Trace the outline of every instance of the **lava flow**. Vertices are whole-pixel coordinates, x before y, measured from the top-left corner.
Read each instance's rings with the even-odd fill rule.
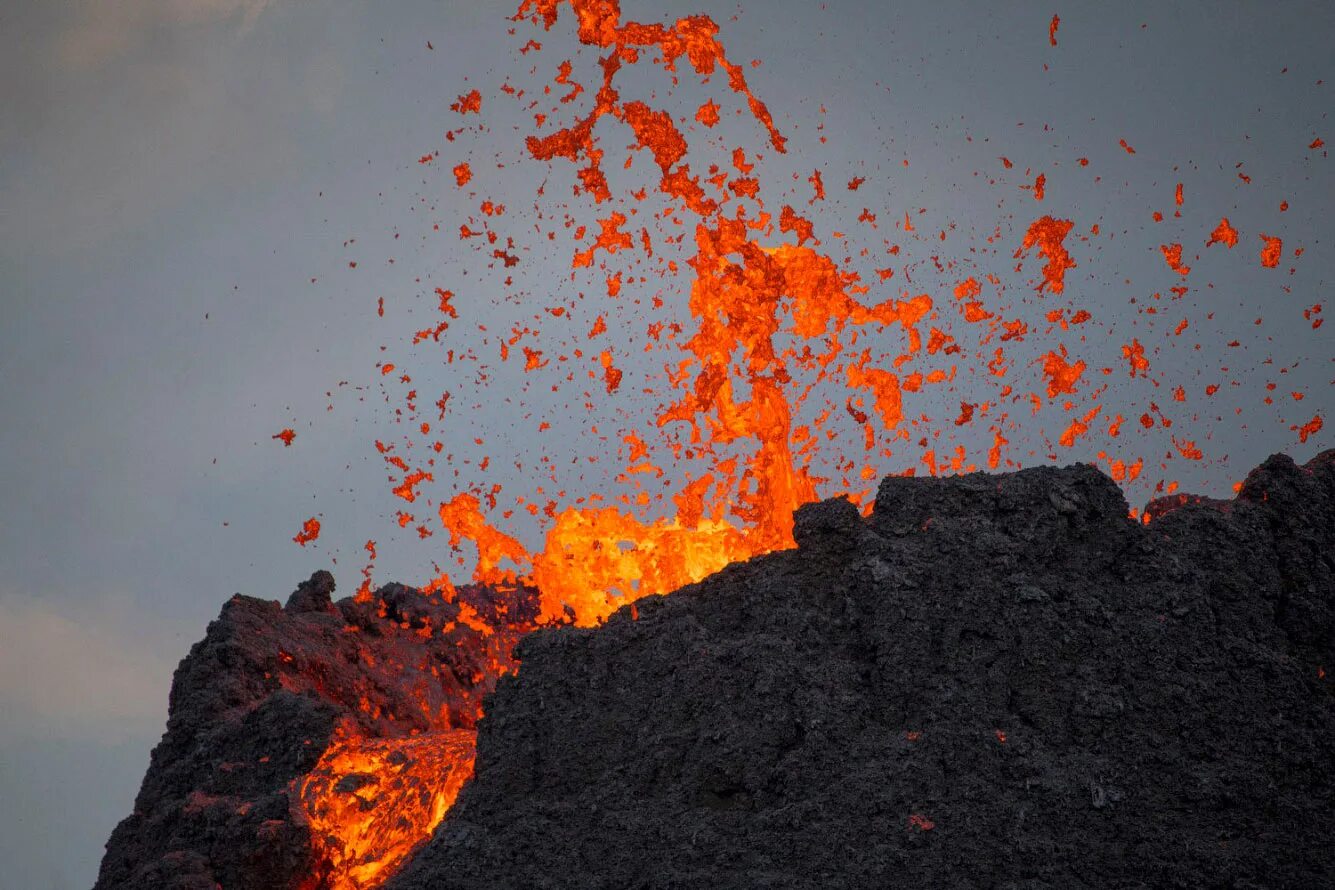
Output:
[[[318,764],[300,783],[299,799],[328,872],[312,874],[311,887],[360,888],[377,886],[393,873],[441,820],[472,773],[476,734],[469,730],[445,730],[407,738],[366,738],[354,732],[345,732],[325,751]]]
[[[1185,403],[1211,398],[1219,385],[1190,394],[1156,375],[1160,352],[1176,348],[1189,324],[1184,298],[1201,262],[1185,263],[1183,244],[1159,245],[1171,276],[1132,336],[1077,303],[1097,226],[1045,213],[944,257],[954,223],[926,226],[926,208],[865,209],[841,231],[826,231],[818,208],[828,200],[819,169],[810,176],[811,200],[762,176],[789,143],[704,15],[665,25],[623,21],[617,0],[569,0],[581,44],[599,53],[595,86],[581,84],[567,59],[534,100],[507,82],[498,92],[532,112],[535,130],[524,143],[529,163],[572,164],[576,212],[598,214],[592,227],[567,214],[570,280],[586,287],[568,301],[535,308],[534,321],[498,336],[468,312],[469,299],[437,287],[434,323],[413,333],[407,358],[380,365],[380,380],[408,434],[376,448],[395,475],[391,489],[401,503],[396,525],[426,540],[443,531],[453,551],[475,548],[473,580],[491,587],[537,589],[538,612],[523,628],[563,623],[595,626],[624,605],[698,581],[734,561],[793,546],[793,511],[823,495],[845,490],[866,509],[872,481],[889,472],[951,473],[1055,460],[1068,449],[1098,440],[1097,459],[1116,481],[1130,483],[1173,460],[1203,462],[1208,447]],[[374,718],[347,726],[294,791],[323,863],[309,886],[343,889],[377,887],[440,822],[472,770],[474,733],[442,706],[416,734],[379,728]],[[589,424],[590,449],[615,451],[617,497],[542,460],[553,487],[501,508],[499,482],[463,480],[437,432],[460,409],[463,382],[426,412],[407,362],[424,343],[432,364],[478,362],[478,393],[490,378],[477,355],[483,343],[551,388],[588,386],[576,403],[624,400],[632,390],[664,399],[611,434]],[[487,199],[457,230],[508,283],[525,256],[524,233],[502,234],[506,207]],[[662,69],[673,93],[687,65],[703,89],[724,84],[705,104],[684,109],[651,105],[661,93],[631,97],[648,75],[622,76],[637,67]],[[459,645],[486,641],[514,616],[479,613],[442,572],[422,589],[460,609],[456,623],[477,631]],[[523,0],[514,21],[550,32],[568,0]],[[487,176],[477,159],[453,158],[442,167],[452,189],[475,187]],[[643,335],[630,346],[610,333],[633,290]],[[725,144],[720,115],[731,109],[757,137],[756,148]],[[453,106],[470,125],[501,99],[472,90]],[[609,170],[603,141],[614,127],[632,140],[623,166]],[[1201,248],[1239,243],[1228,218],[1201,231]],[[485,691],[512,663],[493,657],[471,687]],[[1257,233],[1265,242],[1260,263],[1274,268],[1282,257],[1279,237]],[[1037,201],[1055,202],[1055,186],[1040,174],[1026,187]],[[1172,428],[1172,452],[1128,440]],[[677,298],[681,252],[689,252],[689,298]],[[1009,279],[1027,270],[1038,277],[1005,300]],[[370,565],[357,602],[387,607],[372,591]],[[520,521],[540,527],[543,545],[526,547]],[[1318,415],[1297,418],[1303,440],[1323,427]],[[630,172],[639,158],[652,160],[647,182]],[[410,629],[425,640],[444,630],[429,623]],[[304,546],[320,531],[318,521],[297,537]],[[1172,494],[1178,485],[1165,477],[1154,492]],[[548,130],[582,102],[583,114]],[[1128,376],[1136,392],[1104,381]],[[854,176],[845,189],[853,196],[866,180]],[[557,224],[537,240],[556,244]],[[650,295],[650,274],[667,282]],[[1092,341],[1112,342],[1112,359]],[[521,53],[542,51],[532,38]],[[436,499],[434,485],[455,487]],[[425,507],[429,520],[405,511]]]

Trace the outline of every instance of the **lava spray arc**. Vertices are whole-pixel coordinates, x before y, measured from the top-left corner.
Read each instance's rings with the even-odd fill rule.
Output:
[[[1135,330],[1082,304],[1076,274],[1097,274],[1093,252],[1102,232],[1068,211],[1032,212],[1017,228],[1001,223],[966,247],[950,249],[957,228],[916,207],[867,208],[829,224],[831,200],[820,169],[792,184],[764,176],[790,144],[748,79],[747,67],[728,55],[714,19],[693,15],[665,25],[625,21],[616,0],[524,0],[513,20],[522,58],[542,58],[545,36],[574,20],[579,44],[597,58],[544,63],[549,82],[532,95],[506,81],[492,93],[473,89],[458,96],[444,147],[419,157],[424,168],[439,163],[461,204],[487,185],[483,163],[451,153],[467,131],[483,127],[493,103],[514,102],[533,117],[523,144],[527,162],[573,173],[572,198],[564,204],[538,189],[534,219],[511,225],[514,210],[482,197],[457,233],[509,285],[533,239],[539,247],[572,241],[565,263],[578,296],[535,307],[531,322],[494,335],[454,289],[433,288],[434,318],[378,370],[402,433],[375,446],[392,475],[397,527],[472,561],[472,580],[496,589],[533,591],[538,609],[530,624],[596,625],[637,598],[676,590],[737,561],[793,546],[793,510],[824,495],[847,491],[866,510],[872,482],[887,473],[955,473],[1061,460],[1071,449],[1098,441],[1097,459],[1115,480],[1131,485],[1156,467],[1167,477],[1173,461],[1205,463],[1208,437],[1191,402],[1215,398],[1220,383],[1189,394],[1155,368],[1160,352],[1190,349],[1192,280],[1202,273],[1184,243],[1154,244],[1172,281],[1135,312]],[[296,794],[328,863],[321,887],[375,887],[439,824],[471,770],[478,703],[466,724],[441,712],[426,735],[382,739],[348,728]],[[572,390],[575,408],[639,400],[615,431],[589,427],[590,438],[611,443],[613,468],[589,479],[543,458],[537,464],[550,484],[508,508],[483,456],[475,479],[461,479],[440,429],[466,422],[467,403],[497,387],[480,353],[479,330],[501,366],[516,368],[536,391]],[[348,775],[391,776],[383,782],[418,804],[368,814],[334,794]],[[422,590],[459,606],[459,621],[485,638],[497,631],[440,571]],[[428,396],[420,392],[413,361],[469,368],[474,380]],[[1198,249],[1231,252],[1240,236],[1226,217],[1201,229]],[[1293,431],[1305,443],[1325,422],[1293,393]],[[1264,245],[1250,261],[1277,270],[1285,254],[1281,237],[1255,232]],[[1028,174],[1026,199],[1050,207],[1060,200],[1044,173]],[[612,334],[617,319],[634,318],[644,333],[629,343]],[[1114,340],[1121,360],[1099,365],[1091,341]],[[373,605],[374,541],[358,600]],[[1147,435],[1171,430],[1172,451],[1152,453]],[[476,683],[484,687],[514,664],[499,657]],[[526,546],[519,522],[541,528],[541,545]],[[985,429],[986,447],[969,449],[961,433]],[[540,451],[551,423],[535,419],[532,440]],[[841,191],[855,201],[867,178],[853,176]],[[1305,308],[1313,332],[1321,327],[1321,304]],[[1053,15],[1046,40],[1055,52],[1059,19]],[[1177,482],[1162,477],[1154,490],[1172,494]],[[624,159],[609,153],[627,137]]]

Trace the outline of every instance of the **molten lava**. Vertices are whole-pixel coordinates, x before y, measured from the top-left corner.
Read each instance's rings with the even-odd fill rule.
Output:
[[[328,873],[314,876],[311,887],[332,890],[357,890],[382,884],[426,838],[449,810],[463,785],[472,775],[476,733],[468,730],[447,730],[401,739],[365,738],[355,731],[344,731],[325,752],[316,767],[301,781],[295,799],[305,813],[315,839],[316,852],[328,865]]]
[[[690,244],[689,325],[668,317],[651,323],[643,352],[664,352],[662,397],[648,424],[621,432],[620,475],[635,491],[611,506],[597,490],[572,499],[551,467],[557,489],[542,503],[517,500],[518,512],[542,523],[543,544],[533,550],[499,524],[499,484],[448,482],[443,444],[431,430],[450,419],[451,392],[433,402],[439,414],[418,415],[419,393],[401,362],[380,365],[383,386],[403,385],[408,434],[400,446],[375,443],[395,477],[392,493],[409,504],[425,501],[453,548],[475,548],[474,580],[490,586],[530,585],[540,592],[538,624],[597,625],[622,606],[699,580],[733,562],[793,546],[793,512],[830,482],[862,499],[890,461],[902,474],[964,472],[978,468],[962,444],[949,445],[954,428],[987,425],[986,466],[1019,465],[1007,455],[1012,440],[1042,438],[1050,453],[1099,436],[1109,444],[1097,456],[1117,480],[1135,481],[1148,457],[1115,453],[1124,417],[1105,404],[1107,386],[1093,382],[1115,371],[1078,357],[1092,313],[1069,304],[1076,252],[1100,231],[1048,214],[1035,219],[1005,247],[1017,270],[1044,261],[1027,297],[1043,310],[1005,303],[1001,277],[985,269],[929,257],[938,273],[954,277],[954,302],[911,289],[891,291],[901,244],[884,240],[882,267],[870,285],[855,271],[846,233],[829,232],[787,203],[765,204],[775,185],[762,179],[761,156],[732,145],[727,162],[693,170],[692,119],[713,139],[726,103],[736,103],[765,137],[760,149],[784,154],[787,141],[718,38],[719,27],[705,15],[667,25],[623,21],[617,0],[523,0],[514,19],[552,30],[567,4],[577,20],[579,43],[598,51],[599,84],[586,90],[564,60],[546,91],[557,104],[533,115],[538,132],[582,100],[589,106],[565,126],[526,136],[531,161],[574,164],[575,196],[601,215],[596,226],[567,223],[578,243],[570,257],[571,280],[596,281],[581,301],[606,292],[606,310],[573,303],[537,313],[538,322],[589,313],[578,323],[588,342],[539,343],[543,331],[518,325],[498,343],[502,363],[523,358],[523,373],[558,384],[588,376],[587,400],[620,398],[631,388],[626,344],[610,343],[607,320],[627,289],[648,281],[630,270],[632,255],[673,281],[682,271],[663,249]],[[378,733],[371,722],[347,727],[294,792],[328,868],[310,886],[342,889],[376,887],[435,829],[472,771],[472,728],[442,717],[418,734]],[[705,86],[719,75],[728,93],[685,108],[662,108],[622,94],[622,71],[644,64],[659,66],[675,87],[684,62]],[[506,208],[487,199],[457,230],[503,272],[523,262],[522,233],[500,234]],[[637,156],[651,158],[659,209],[654,210],[646,185],[622,194],[599,137],[615,127],[631,140],[625,170]],[[467,311],[453,293],[439,288],[439,322],[416,331],[411,343],[450,344],[444,362],[473,361],[474,343],[450,340]],[[947,231],[919,233],[910,210],[898,208],[878,216],[867,209],[850,224],[918,241],[946,242]],[[1156,305],[1122,352],[1133,379],[1160,385],[1147,355]],[[1180,299],[1192,270],[1177,242],[1158,245],[1173,277],[1166,290]],[[968,397],[951,397],[951,417],[933,420],[913,401],[935,386],[951,393],[967,385]],[[485,641],[502,618],[460,601],[457,621]],[[482,178],[482,166],[463,161],[443,165],[458,190]],[[483,97],[475,88],[450,106],[469,120],[482,117]],[[1035,359],[1012,352],[1027,339],[1067,335]],[[1052,437],[1019,425],[1039,414],[1062,415]],[[1172,439],[1181,459],[1204,460],[1199,437]],[[1263,233],[1262,265],[1278,266],[1282,241]],[[1236,245],[1239,232],[1224,218],[1206,242]],[[443,572],[424,588],[455,604],[456,590]],[[1032,197],[1054,203],[1054,186],[1038,173]],[[827,200],[818,170],[807,181],[815,192],[806,207]],[[1153,402],[1144,430],[1172,424]],[[1296,429],[1304,440],[1322,427],[1319,415]],[[304,545],[320,533],[314,518],[295,539]],[[502,656],[490,660],[491,681],[510,666]],[[429,624],[412,629],[426,640],[444,631]],[[436,484],[456,486],[447,498],[430,494]],[[655,309],[672,297],[666,289],[651,297]],[[927,832],[934,824],[915,815],[910,825]],[[398,513],[399,528],[419,522],[416,516]],[[1052,16],[1048,38],[1055,47],[1059,18]],[[415,528],[423,540],[436,532],[424,522]],[[530,39],[520,53],[541,52],[542,45]],[[508,82],[501,92],[529,101]],[[370,566],[360,599],[370,600]]]

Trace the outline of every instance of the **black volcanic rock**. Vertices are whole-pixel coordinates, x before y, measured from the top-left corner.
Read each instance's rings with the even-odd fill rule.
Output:
[[[1252,472],[1233,502],[1185,498],[1157,503],[1149,526],[1132,520],[1118,487],[1090,466],[937,479],[886,478],[867,520],[844,501],[811,505],[796,515],[798,548],[731,566],[697,585],[620,610],[602,628],[538,630],[518,644],[521,670],[499,682],[479,725],[477,773],[433,838],[388,886],[392,890],[487,888],[1127,888],[1138,887],[1309,888],[1335,886],[1335,684],[1335,517],[1335,451],[1300,466],[1279,455]]]
[[[508,664],[512,645],[537,616],[535,591],[462,587],[455,602],[398,585],[384,586],[365,602],[331,600],[335,582],[329,572],[318,572],[291,595],[287,604],[236,595],[177,669],[173,682],[166,733],[155,750],[132,814],[120,823],[108,842],[95,890],[289,890],[318,887],[330,866],[312,842],[311,828],[295,798],[293,783],[310,773],[341,728],[366,739],[398,739],[448,727],[470,729],[494,678],[493,662]],[[460,604],[466,604],[495,630],[487,635],[460,621]]]

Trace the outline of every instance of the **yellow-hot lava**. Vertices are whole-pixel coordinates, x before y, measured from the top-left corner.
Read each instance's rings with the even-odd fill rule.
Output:
[[[446,730],[397,739],[369,739],[352,730],[339,733],[313,770],[300,781],[293,797],[311,831],[313,848],[319,865],[310,886],[324,890],[360,890],[377,886],[394,873],[443,818],[472,772],[476,733],[470,730]]]

